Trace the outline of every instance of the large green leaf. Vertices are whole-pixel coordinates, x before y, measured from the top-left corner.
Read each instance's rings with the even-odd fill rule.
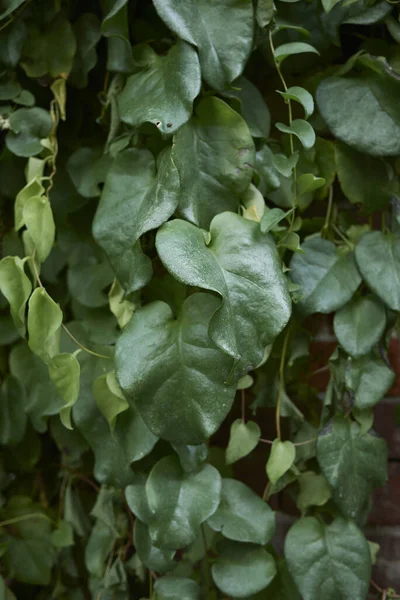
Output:
[[[258,592],[266,587],[274,577],[276,573],[276,568],[274,560],[271,555],[259,546],[223,540],[218,546],[219,556],[217,560],[212,566],[212,575],[215,583],[220,590],[228,596],[235,598],[247,597]]]
[[[209,324],[212,316],[220,304],[218,298],[205,294],[194,294],[185,301],[178,318],[174,319],[170,307],[163,302],[154,302],[136,311],[117,342],[116,351],[116,370],[118,379],[125,396],[130,402],[134,402],[147,425],[156,435],[179,444],[196,444],[202,442],[215,432],[229,411],[235,394],[236,382],[226,383],[232,368],[232,360],[214,345],[208,335]]]
[[[217,470],[210,465],[206,465],[196,473],[184,473],[177,456],[168,456],[161,459],[152,469],[144,485],[142,478],[138,478],[137,482],[127,487],[126,492],[126,498],[130,508],[135,515],[149,526],[150,537],[154,545],[164,549],[177,549],[185,547],[195,540],[201,524],[215,512],[220,502],[221,486],[221,478]]]
[[[305,241],[301,247],[304,253],[295,253],[290,264],[292,281],[301,286],[299,291],[301,298],[297,306],[303,314],[308,315],[316,312],[329,313],[339,309],[348,302],[362,281],[356,266],[353,253],[339,254],[334,244],[327,240],[317,237]]]
[[[379,356],[379,358],[372,355],[367,355],[351,361],[350,368],[347,373],[346,384],[354,393],[355,397],[355,406],[360,409],[365,409],[373,406],[382,399],[394,383],[395,378],[395,374]]]
[[[400,236],[395,234],[385,234],[378,231],[365,233],[356,246],[355,253],[357,264],[364,279],[373,292],[390,308],[397,311],[400,311]]]
[[[141,235],[159,226],[173,214],[178,203],[179,187],[179,176],[170,152],[166,151],[160,159],[157,172],[154,159],[148,150],[129,149],[118,155],[108,175],[93,224],[93,233],[95,238],[107,254],[118,280],[127,292],[132,292],[144,286],[151,279],[152,269],[150,259],[142,252],[139,239]]]
[[[285,554],[290,572],[294,579],[304,600],[364,600],[368,593],[370,574],[370,556],[368,544],[361,532],[354,523],[337,517],[329,526],[313,517],[306,517],[296,522],[290,529],[285,542]]]
[[[10,304],[11,315],[13,319],[16,328],[21,336],[25,336],[25,310],[27,301],[31,293],[32,285],[24,270],[24,261],[16,256],[8,256],[1,260],[0,265],[0,290]]]
[[[372,92],[368,78],[364,77],[355,78],[329,77],[321,82],[317,90],[317,104],[322,115],[332,133],[340,140],[359,151],[374,156],[383,156],[398,155],[400,151],[400,122],[394,119],[392,115],[385,109]]]
[[[386,324],[386,313],[385,308],[381,302],[373,295],[355,297],[336,313],[334,319],[334,331],[337,338],[342,347],[347,353],[356,358],[368,353],[372,348],[382,337]]]
[[[242,73],[246,61],[252,49],[253,35],[253,6],[251,0],[189,0],[183,3],[178,0],[152,0],[159,15],[172,31],[187,42],[197,47],[199,54],[201,69],[204,78],[210,86],[219,91],[225,88]]]
[[[6,144],[9,150],[18,156],[27,157],[33,156],[39,154],[43,149],[41,142],[42,139],[47,137],[51,131],[52,123],[49,112],[41,108],[35,107],[33,108],[21,108],[12,113],[9,119],[10,126],[10,130],[6,137]]]
[[[16,444],[20,442],[25,432],[27,418],[25,412],[25,397],[24,390],[19,380],[11,376],[7,376],[3,381],[0,388],[0,445]]]
[[[146,122],[154,123],[163,134],[173,133],[190,119],[193,101],[200,92],[201,82],[201,76],[197,53],[192,46],[179,40],[171,49],[166,56],[160,56],[155,53],[150,46],[140,47],[140,54],[137,58],[145,63],[142,69],[128,78],[124,89],[119,98],[119,107],[121,119],[130,125],[137,127]]]
[[[242,195],[250,184],[255,163],[255,148],[250,132],[244,119],[228,105],[218,98],[210,96],[200,101],[191,120],[177,132],[173,149],[173,159],[177,166],[181,182],[181,189],[179,203],[179,213],[186,219],[204,228],[208,228],[210,222],[215,215],[226,210],[236,211]]]
[[[163,225],[157,233],[156,245],[160,258],[171,273],[182,282],[216,292],[221,295],[223,301],[211,319],[209,333],[214,342],[222,349],[236,359],[240,359],[240,368],[244,372],[256,367],[262,360],[265,348],[282,331],[290,316],[291,304],[280,260],[274,243],[269,234],[262,234],[258,224],[233,213],[226,212],[214,217],[210,227],[210,240],[208,245],[202,231],[195,226],[182,220],[174,220]]]
[[[221,531],[222,535],[229,539],[244,542],[249,542],[257,544],[264,545],[268,543],[274,535],[275,527],[275,522],[274,513],[266,503],[249,488],[241,482],[233,479],[222,479],[222,487],[221,502],[216,512],[209,518],[207,522],[210,527],[216,531]]]
[[[155,596],[155,600],[175,600],[179,597],[179,600],[199,600],[200,596],[200,588],[197,582],[191,579],[174,577],[165,577],[157,580],[154,587]]]
[[[386,468],[387,454],[386,443],[373,432],[361,434],[359,425],[341,417],[337,417],[330,426],[319,435],[317,443],[317,458],[322,471],[333,490],[333,498],[340,509],[345,516],[352,519],[357,519],[364,513],[367,507],[370,493],[374,487],[383,486],[387,477]]]

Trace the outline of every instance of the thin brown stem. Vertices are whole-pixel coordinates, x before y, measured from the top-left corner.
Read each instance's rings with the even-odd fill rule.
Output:
[[[84,474],[66,465],[60,465],[60,468],[69,472],[73,474],[78,478],[84,481],[98,493],[100,492],[100,488],[97,484]]]
[[[87,353],[96,357],[105,359],[112,360],[112,357],[106,355],[100,354],[90,350],[78,341],[63,323],[62,326],[63,328],[69,336],[81,349]]]

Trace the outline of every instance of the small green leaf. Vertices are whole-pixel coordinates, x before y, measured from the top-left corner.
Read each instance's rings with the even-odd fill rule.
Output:
[[[372,407],[379,402],[393,385],[395,378],[395,374],[382,359],[371,355],[367,355],[351,361],[349,371],[346,370],[346,386],[353,391],[355,396],[355,405],[358,409],[363,410]]]
[[[250,453],[258,444],[261,434],[261,430],[256,422],[250,421],[243,423],[239,418],[231,424],[230,437],[226,452],[226,464],[232,464]]]
[[[262,545],[267,544],[273,536],[275,531],[275,522],[274,513],[266,503],[249,488],[244,484],[233,479],[222,479],[222,485],[221,502],[216,512],[208,519],[207,523],[213,530],[221,532],[223,536],[231,540],[243,542],[249,542]]]
[[[297,500],[297,505],[302,514],[309,506],[323,506],[331,497],[331,490],[325,478],[322,474],[318,474],[311,471],[304,471],[300,476],[298,480],[300,488],[299,494]]]
[[[304,600],[320,600],[324,599],[359,600],[366,598],[368,592],[371,568],[370,563],[370,554],[368,544],[363,535],[353,522],[337,517],[329,526],[313,517],[307,517],[299,520],[290,528],[285,541],[285,556],[291,573]],[[347,577],[342,577],[345,572]]]
[[[200,588],[197,582],[191,579],[180,577],[163,577],[158,579],[157,579],[154,586],[155,600],[180,600],[199,600],[200,596]]]
[[[49,255],[53,246],[55,237],[55,227],[52,210],[48,198],[41,196],[32,196],[24,203],[23,210],[23,219],[34,244],[40,261],[44,262]]]
[[[325,179],[321,178],[322,177],[317,177],[312,174],[301,174],[297,181],[298,191],[299,195],[311,192],[321,187],[325,184]]]
[[[306,150],[310,149],[314,146],[316,138],[315,133],[313,128],[307,121],[300,119],[296,119],[288,126],[282,123],[276,123],[276,126],[281,132],[295,135],[300,141]]]
[[[260,225],[261,230],[263,233],[267,233],[282,221],[283,219],[288,217],[292,212],[291,210],[285,212],[277,207],[272,209],[266,210],[261,220]]]
[[[59,353],[61,327],[63,316],[61,309],[51,298],[43,288],[37,288],[33,293],[29,300],[28,321],[29,346],[33,353],[39,356],[45,363],[49,363],[54,356]]]
[[[331,426],[319,435],[317,443],[317,459],[322,471],[333,491],[333,499],[345,516],[351,519],[358,519],[364,514],[368,507],[369,496],[373,488],[384,485],[387,477],[386,470],[387,450],[385,441],[377,436],[374,432],[361,435],[359,425],[341,417],[336,417]]]
[[[295,460],[296,454],[295,447],[292,442],[288,441],[283,442],[279,439],[275,439],[272,445],[270,455],[266,466],[266,470],[268,477],[272,484],[275,484],[278,480],[283,475],[291,468]]]
[[[34,177],[30,180],[29,178],[27,185],[22,188],[18,193],[16,197],[14,208],[14,216],[15,230],[17,231],[24,226],[23,210],[26,203],[30,198],[37,196],[42,196],[45,190],[39,178]]]
[[[44,149],[41,140],[47,137],[51,131],[52,123],[49,112],[41,108],[35,107],[33,108],[26,108],[18,109],[10,115],[9,120],[11,130],[6,137],[6,144],[9,150],[18,156],[27,157],[33,156],[38,154]]]
[[[305,113],[305,118],[307,119],[311,116],[314,111],[314,101],[312,95],[305,89],[301,87],[297,86],[293,86],[288,88],[285,92],[277,90],[278,93],[286,100],[292,100],[296,101],[301,104],[304,109]]]
[[[115,279],[108,294],[110,309],[117,319],[119,327],[123,329],[130,320],[136,308],[134,304],[128,300],[126,300],[124,291],[117,279]]]
[[[285,177],[288,178],[292,175],[293,170],[296,166],[298,162],[299,156],[299,152],[295,152],[288,157],[282,154],[275,154],[271,153],[272,163],[276,170]]]
[[[212,576],[215,583],[220,590],[229,597],[238,598],[250,596],[262,590],[269,584],[276,574],[276,568],[274,560],[271,555],[259,546],[251,544],[245,544],[227,540],[223,540],[218,546],[219,556],[217,560],[212,566]]]
[[[312,53],[319,54],[318,50],[317,50],[311,45],[307,43],[301,42],[290,42],[281,45],[274,49],[274,57],[277,62],[280,63],[289,56],[296,55],[302,53]]]
[[[51,539],[53,545],[57,548],[62,548],[72,546],[74,543],[73,530],[71,524],[63,520],[60,520],[57,525],[57,529],[52,532]]]
[[[367,354],[380,339],[384,331],[386,324],[386,311],[384,305],[373,295],[355,297],[336,313],[334,319],[334,331],[337,338],[343,349],[349,354],[355,358]]]
[[[371,565],[372,565],[376,564],[377,556],[377,555],[380,550],[380,546],[379,544],[374,542],[368,541],[369,549],[370,549]]]
[[[65,404],[60,413],[60,418],[64,426],[68,429],[72,429],[71,416],[72,407],[75,403],[79,395],[80,371],[80,365],[74,354],[62,353],[51,358],[48,363],[49,373],[51,379],[58,392],[63,399]]]
[[[25,336],[25,310],[27,301],[31,293],[32,285],[24,270],[24,265],[25,261],[16,256],[8,256],[0,261],[0,290],[10,304],[11,315],[13,319],[15,326],[22,337]]]
[[[120,388],[115,375],[115,371],[110,371],[96,379],[93,384],[93,392],[98,408],[107,420],[109,424],[111,432],[113,433],[115,426],[117,416],[128,409],[129,405],[124,396]]]

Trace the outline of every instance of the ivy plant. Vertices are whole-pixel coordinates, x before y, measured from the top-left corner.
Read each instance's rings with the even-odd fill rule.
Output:
[[[283,600],[365,600],[370,592],[383,598],[399,597],[387,581],[382,589],[370,579],[378,548],[364,536],[373,490],[386,484],[387,443],[374,431],[373,410],[395,381],[386,353],[391,336],[398,330],[400,305],[400,31],[398,4],[384,0],[57,0],[0,0],[0,251],[0,599],[33,598],[68,600],[212,600],[237,598]],[[329,327],[337,342],[328,360],[315,371],[311,341],[320,327]],[[276,497],[289,503],[293,520],[283,544],[276,533]],[[326,375],[326,391],[316,388],[315,375]],[[242,481],[245,468],[255,476]]]

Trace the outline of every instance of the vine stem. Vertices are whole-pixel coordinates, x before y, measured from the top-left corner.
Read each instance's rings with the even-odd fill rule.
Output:
[[[332,210],[333,194],[333,187],[332,184],[329,188],[328,205],[325,221],[322,229],[325,231],[329,229],[331,214]]]
[[[315,442],[317,439],[317,437],[301,442],[293,443],[293,446],[301,446],[306,445],[310,443]],[[259,441],[260,442],[271,445],[275,442],[272,440],[271,440],[260,438]]]
[[[277,402],[276,411],[276,427],[277,435],[278,439],[281,439],[281,427],[280,420],[281,402],[283,389],[284,379],[284,371],[287,349],[289,338],[290,328],[288,328],[285,337],[283,345],[280,363],[279,372],[279,386]]]
[[[31,0],[26,0],[26,1],[10,18],[7,22],[0,27],[0,32],[2,31],[9,26],[22,11],[33,1]]]

